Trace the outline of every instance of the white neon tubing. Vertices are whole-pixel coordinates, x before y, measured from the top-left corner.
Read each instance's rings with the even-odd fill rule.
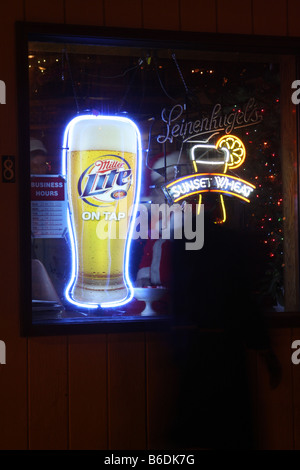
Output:
[[[70,281],[66,287],[65,292],[65,297],[69,303],[77,306],[82,308],[97,309],[99,305],[95,304],[83,303],[74,301],[70,295],[71,290],[73,285],[75,281],[77,269],[76,262],[77,258],[76,254],[76,250],[75,237],[71,220],[71,213],[69,204],[69,200],[67,205],[68,211],[68,215],[67,219],[70,238],[72,258],[71,275]],[[69,122],[65,130],[63,140],[63,145],[62,168],[62,175],[67,179],[67,155],[68,147],[69,133],[71,130],[74,123],[81,119],[80,115]]]
[[[206,144],[202,144],[200,145],[195,145],[191,148],[192,160],[197,162],[195,163],[198,163],[211,165],[219,165],[223,163],[227,163],[228,162],[230,157],[229,150],[223,147],[220,148],[220,150],[225,152],[225,157],[224,162],[220,161],[210,161],[212,160],[207,161],[199,160],[195,160],[195,150],[201,148],[215,149],[216,151],[217,147],[214,145]]]
[[[140,197],[141,181],[141,176],[142,148],[140,131],[134,122],[128,119],[124,118],[119,118],[132,124],[136,131],[138,143],[137,172],[137,185],[133,207],[133,211],[131,215],[131,222],[129,232],[127,237],[125,249],[124,272],[124,279],[126,284],[129,291],[129,295],[124,301],[106,302],[102,303],[101,306],[103,308],[120,306],[125,304],[131,301],[133,297],[134,293],[133,287],[129,275],[129,257],[133,231],[134,227],[134,222],[136,217],[138,206],[138,202]]]
[[[76,277],[77,268],[76,263],[77,258],[76,251],[75,237],[71,220],[70,206],[68,201],[68,226],[70,237],[72,256],[71,278],[65,290],[65,297],[67,301],[81,308],[96,309],[100,307],[107,308],[120,306],[126,304],[132,300],[134,293],[133,287],[129,275],[129,259],[132,236],[138,205],[138,201],[140,197],[141,181],[141,174],[142,148],[140,131],[137,126],[132,120],[122,117],[97,115],[81,115],[71,120],[65,128],[63,140],[62,167],[62,175],[67,179],[67,160],[68,142],[73,129],[74,124],[81,120],[96,119],[117,120],[131,124],[135,128],[138,143],[137,152],[137,178],[134,202],[133,203],[133,211],[131,215],[131,222],[129,232],[126,241],[124,263],[124,279],[128,292],[127,296],[119,301],[98,303],[100,304],[76,302],[71,296],[71,293]]]

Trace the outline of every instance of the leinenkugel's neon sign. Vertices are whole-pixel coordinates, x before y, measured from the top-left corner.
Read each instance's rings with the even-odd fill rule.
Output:
[[[133,288],[129,275],[129,265],[130,247],[141,187],[141,138],[139,130],[133,121],[124,117],[84,115],[75,118],[67,125],[64,136],[62,173],[66,177],[68,189],[68,221],[72,252],[72,270],[71,277],[65,291],[67,301],[81,308],[115,307],[128,303],[133,297]]]
[[[169,202],[175,203],[184,200],[189,197],[199,195],[199,208],[202,201],[202,194],[207,192],[214,193],[219,193],[221,206],[223,211],[223,218],[220,222],[225,222],[226,218],[226,210],[223,195],[234,196],[248,203],[254,190],[256,189],[254,185],[242,179],[232,175],[226,174],[228,170],[236,169],[242,165],[246,157],[246,150],[242,141],[234,135],[231,134],[222,136],[217,142],[215,146],[208,141],[195,143],[190,150],[190,156],[195,172],[196,173],[176,179],[166,184],[162,188]],[[205,173],[199,170],[206,169]]]
[[[166,188],[174,203],[182,200],[189,196],[206,192],[214,192],[223,193],[231,196],[235,196],[247,202],[251,202],[249,198],[255,187],[251,184],[239,178],[222,174],[196,173],[196,174],[180,178],[167,185]]]

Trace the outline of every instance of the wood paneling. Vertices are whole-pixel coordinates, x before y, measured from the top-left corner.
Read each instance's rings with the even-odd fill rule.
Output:
[[[300,36],[300,25],[299,21],[300,15],[300,4],[299,0],[287,0],[287,7],[288,23],[287,32],[289,36]]]
[[[148,449],[165,449],[172,448],[172,435],[174,424],[176,417],[176,405],[178,397],[179,384],[178,370],[176,366],[171,334],[163,333],[147,333],[147,411],[148,417],[147,421],[148,427]]]
[[[258,354],[258,379],[257,391],[258,427],[257,432],[258,448],[262,450],[293,450],[293,413],[292,390],[291,338],[291,329],[273,330],[271,339],[273,351],[279,362],[281,371],[281,378],[278,384],[274,388],[273,383],[275,379],[276,370],[272,361],[268,365],[263,356]]]
[[[260,35],[275,35],[283,36],[287,34],[287,0],[253,0],[253,33]]]
[[[216,32],[216,2],[214,1],[209,2],[205,0],[180,0],[180,22],[181,30],[186,31]]]
[[[52,0],[47,2],[47,4],[38,0],[25,0],[25,20],[34,22],[59,23],[63,23],[65,19],[64,16],[64,0]]]
[[[242,34],[252,34],[252,0],[245,0],[242,2],[239,0],[226,0],[226,2],[218,0],[217,5],[217,32],[221,33]]]
[[[114,450],[119,449],[146,449],[146,399],[145,376],[145,338],[143,333],[136,334],[114,334],[108,335],[108,404],[109,448]]]
[[[259,426],[258,405],[258,397],[257,395],[258,385],[257,351],[249,348],[246,352],[246,361],[248,384],[249,396],[249,400],[251,408],[250,412],[252,421],[253,443],[254,448],[257,449],[258,443],[258,430]]]
[[[19,255],[18,242],[19,238],[18,227],[18,203],[17,174],[15,183],[2,183],[2,176],[0,182],[1,214],[1,229],[0,233],[1,247],[0,280],[1,287],[0,294],[0,339],[6,343],[6,364],[0,364],[0,449],[26,449],[27,445],[27,339],[20,338],[19,323]],[[1,52],[0,79],[6,83],[6,104],[0,104],[0,155],[13,155],[17,158],[17,94],[15,48],[15,20],[23,20],[23,1],[15,0],[5,5],[5,15],[1,4],[0,29]]]
[[[104,21],[103,6],[103,0],[88,0],[88,2],[84,4],[81,0],[65,0],[65,19],[66,23],[70,24],[91,25],[103,25]]]
[[[28,415],[29,437],[29,450],[61,450],[68,449],[68,370],[67,341],[65,337],[42,337],[40,338],[30,338],[28,349],[28,366],[29,370],[28,383]]]
[[[179,30],[180,21],[179,10],[179,0],[142,0],[143,22],[143,27],[145,28],[167,30]]]
[[[176,400],[178,373],[169,334],[148,333],[59,337],[21,338],[19,332],[19,311],[18,290],[19,262],[18,241],[18,184],[5,184],[0,181],[1,217],[6,223],[1,232],[1,256],[0,339],[7,343],[7,363],[0,366],[0,449],[124,449],[167,448],[170,441],[170,424],[176,412]],[[2,49],[0,78],[7,83],[7,105],[0,105],[0,153],[17,155],[17,119],[14,23],[18,20],[103,25],[110,26],[199,31],[285,35],[300,35],[298,23],[299,5],[298,0],[253,0],[251,13],[251,2],[188,0],[133,0],[129,3],[118,0],[90,0],[85,3],[78,0],[52,0],[46,3],[36,0],[13,0],[5,3],[5,13],[0,17]],[[271,330],[272,345],[281,365],[282,377],[277,387],[272,389],[269,373],[262,356],[255,352],[249,354],[248,365],[258,445],[259,449],[300,449],[300,367],[291,363],[291,344],[294,339],[300,339],[300,329],[285,329]],[[295,224],[291,223],[295,214],[294,200],[296,167],[295,144],[288,129],[295,125],[295,117],[288,97],[283,105],[291,109],[284,124],[284,142],[283,157],[288,162],[284,179],[292,195],[285,209],[290,216],[286,231],[295,254],[297,237]],[[292,267],[286,287],[287,299],[298,290],[298,259],[288,260]],[[289,63],[284,63],[285,86],[289,89],[293,73]]]
[[[53,337],[45,338],[32,338],[28,340],[28,415],[29,449],[68,449],[68,388],[67,384],[68,376],[67,337]],[[52,0],[46,4],[36,0],[25,0],[25,21],[51,22],[58,23],[64,22],[64,10],[65,4],[64,0]]]
[[[6,364],[0,364],[0,450],[25,450],[27,447],[27,427],[28,423],[27,408],[27,369],[26,346],[26,340],[18,338],[18,333],[13,331],[1,322],[0,327],[0,334],[1,340],[5,342],[6,348]],[[8,309],[0,311],[6,314],[12,313],[13,305]]]
[[[122,0],[104,0],[105,4],[105,26],[114,27],[138,28],[142,28],[142,0],[127,0],[126,2]]]
[[[106,335],[89,335],[87,336],[70,336],[69,341],[69,440],[71,450],[94,450],[107,449],[108,443],[107,398],[107,346]]]

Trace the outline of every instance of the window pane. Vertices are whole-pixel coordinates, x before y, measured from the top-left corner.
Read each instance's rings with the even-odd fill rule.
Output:
[[[214,205],[214,220],[217,224],[231,228],[256,240],[261,251],[260,275],[257,279],[255,293],[265,311],[284,310],[283,271],[284,267],[283,248],[283,196],[282,189],[280,115],[280,66],[277,58],[255,54],[242,55],[158,48],[95,46],[31,42],[28,59],[29,76],[31,152],[31,223],[32,243],[33,319],[34,323],[74,321],[111,321],[143,319],[144,301],[153,298],[155,309],[148,318],[167,317],[170,313],[168,290],[171,280],[171,240],[151,238],[148,230],[156,224],[154,205],[178,204],[181,208],[198,203]],[[75,116],[88,114],[124,117],[133,119],[142,134],[142,186],[138,216],[144,226],[137,228],[132,241],[129,274],[134,287],[139,287],[132,301],[119,307],[107,309],[85,309],[66,301],[66,288],[72,276],[72,243],[67,217],[67,183],[62,171],[62,150],[65,127]],[[149,290],[149,286],[161,288]]]

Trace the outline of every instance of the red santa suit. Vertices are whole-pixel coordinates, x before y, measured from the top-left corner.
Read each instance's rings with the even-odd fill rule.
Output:
[[[154,285],[168,287],[170,284],[171,268],[170,270],[171,250],[171,243],[169,240],[159,239],[148,239],[144,248],[144,252],[137,275],[137,281],[144,279],[150,279],[150,285]]]

